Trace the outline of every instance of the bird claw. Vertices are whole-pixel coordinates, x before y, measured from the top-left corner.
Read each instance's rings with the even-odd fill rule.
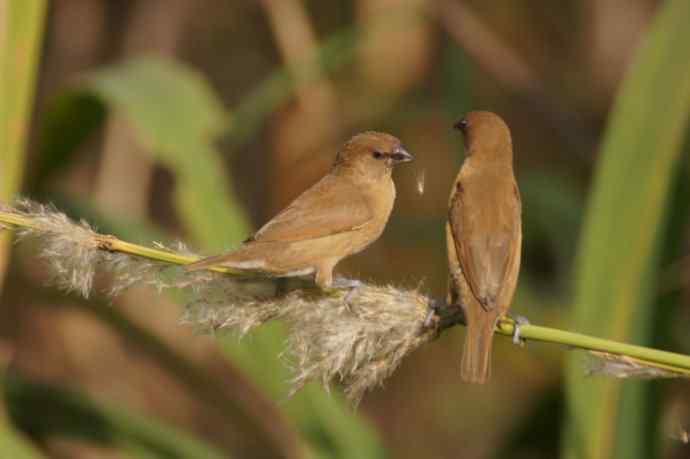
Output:
[[[348,306],[356,293],[358,289],[364,285],[360,280],[352,279],[340,278],[336,278],[332,285],[332,289],[343,290],[347,289],[349,291],[345,296],[343,300]]]
[[[525,339],[521,338],[520,333],[520,327],[523,325],[529,325],[530,323],[526,317],[517,315],[519,316],[511,317],[514,323],[514,330],[512,340],[513,344],[517,345],[524,346]]]
[[[332,288],[337,289],[352,289],[357,288],[362,286],[364,284],[360,280],[354,279],[349,279],[341,277],[337,277],[331,285]]]
[[[430,309],[423,323],[424,328],[431,328],[435,318],[436,312],[434,309]]]
[[[429,311],[423,323],[424,328],[428,329],[433,328],[435,324],[438,320],[438,312],[440,308],[440,304],[437,300],[433,300],[429,305]]]

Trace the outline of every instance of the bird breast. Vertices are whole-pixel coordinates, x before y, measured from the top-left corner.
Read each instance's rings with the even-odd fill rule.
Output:
[[[364,229],[373,240],[377,239],[382,233],[387,223],[393,208],[396,196],[396,190],[392,178],[388,177],[373,186],[366,187],[362,190],[369,196],[367,200],[371,208],[373,218],[371,224],[367,225]]]

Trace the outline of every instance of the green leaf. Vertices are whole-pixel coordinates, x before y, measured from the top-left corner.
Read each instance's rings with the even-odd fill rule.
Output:
[[[256,88],[247,95],[236,108],[234,120],[225,134],[228,143],[236,147],[245,143],[262,127],[264,123],[277,108],[291,99],[300,85],[308,84],[322,77],[339,69],[352,60],[355,55],[358,32],[357,28],[345,28],[327,38],[319,48],[314,59],[305,59],[298,64],[302,73],[300,82],[296,82],[291,76],[291,72],[286,68],[282,68],[274,72],[259,83]]]
[[[9,200],[18,191],[23,174],[25,149],[37,71],[46,5],[45,1],[37,0],[24,2],[5,2],[0,20],[0,200]]]
[[[228,243],[241,241],[250,230],[245,214],[231,191],[220,154],[212,142],[224,129],[230,119],[204,78],[196,72],[174,61],[151,57],[136,59],[95,72],[86,79],[86,85],[129,121],[137,133],[137,137],[146,150],[173,172],[177,180],[175,193],[177,210],[193,239],[215,249],[227,247]]]
[[[37,73],[46,7],[44,0],[22,2],[4,1],[0,10],[0,202],[9,202],[21,190],[21,181],[24,174],[27,137]],[[0,289],[2,284],[11,249],[9,232],[4,232],[0,237]]]
[[[578,331],[643,345],[652,341],[652,322],[655,313],[654,284],[667,209],[670,187],[679,158],[690,106],[690,3],[686,0],[671,0],[663,4],[640,48],[615,104],[603,144],[583,232],[577,263],[575,324]],[[623,382],[601,378],[585,378],[580,355],[572,355],[567,373],[568,421],[563,457],[589,459],[651,457],[653,430],[647,427],[652,416],[648,384],[637,381]]]
[[[4,374],[2,379],[9,412],[13,421],[21,430],[41,439],[52,436],[68,436],[106,447],[121,447],[137,457],[144,458],[152,457],[173,459],[200,458],[228,458],[227,451],[223,454],[186,433],[168,426],[156,420],[129,412],[111,405],[95,402],[84,394],[49,384],[31,381],[17,374]]]
[[[46,7],[46,2],[39,0],[22,2],[3,2],[0,13],[0,203],[9,201],[20,191],[25,162],[26,142],[34,93]],[[43,457],[9,425],[3,415],[0,419],[0,457],[23,459],[36,459]],[[0,286],[4,272],[4,267],[9,255],[9,234],[0,234]]]

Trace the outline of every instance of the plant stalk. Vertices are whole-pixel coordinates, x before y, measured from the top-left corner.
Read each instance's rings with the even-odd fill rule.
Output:
[[[582,350],[607,353],[631,358],[643,365],[684,375],[690,376],[690,356],[591,336],[579,333],[530,324],[520,324],[519,329],[520,339],[563,345]],[[199,260],[196,256],[186,255],[148,247],[124,241],[109,235],[96,235],[94,243],[98,249],[128,254],[166,263],[184,265]],[[461,309],[453,306],[443,305],[436,310],[441,319],[440,331],[464,322]],[[0,210],[0,223],[20,227],[26,227],[40,230],[40,225],[29,217]],[[501,335],[514,336],[516,323],[513,319],[506,317],[498,322],[496,332]],[[237,275],[241,273],[225,267],[214,267],[209,269],[221,273]]]

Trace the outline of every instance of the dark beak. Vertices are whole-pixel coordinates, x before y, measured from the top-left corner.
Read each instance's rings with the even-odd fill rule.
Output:
[[[413,161],[416,158],[411,154],[402,146],[397,146],[391,154],[392,159],[397,163]]]

